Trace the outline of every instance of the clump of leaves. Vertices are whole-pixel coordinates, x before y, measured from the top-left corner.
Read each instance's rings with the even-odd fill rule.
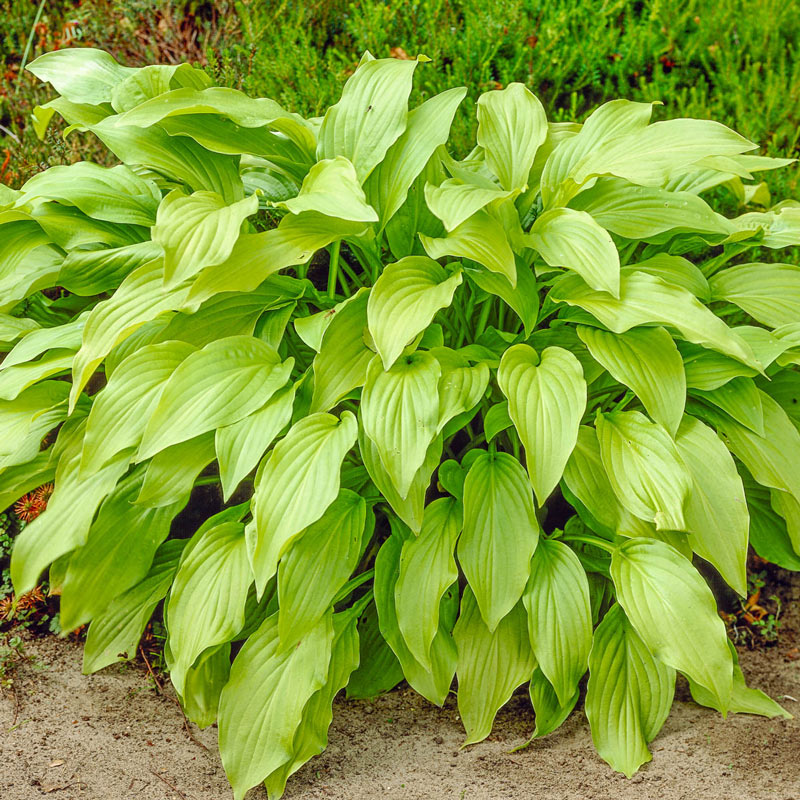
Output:
[[[678,119],[649,124],[651,105],[620,100],[601,105],[584,124],[548,123],[539,100],[520,83],[480,97],[476,149],[458,162],[447,151],[448,129],[466,90],[451,89],[407,110],[413,75],[423,60],[376,60],[367,54],[323,119],[304,119],[272,102],[211,85],[207,75],[187,65],[125,68],[100,50],[47,53],[30,66],[61,95],[38,112],[41,121],[58,112],[75,131],[92,132],[123,164],[55,166],[2,196],[2,337],[9,351],[0,369],[3,499],[9,502],[53,480],[48,508],[19,534],[11,571],[18,594],[33,588],[45,568],[60,597],[65,631],[90,622],[83,668],[92,672],[132,653],[155,607],[164,599],[165,661],[188,716],[200,725],[219,722],[221,756],[237,798],[262,781],[279,798],[291,773],[325,747],[334,695],[373,696],[404,680],[433,703],[443,704],[455,679],[468,744],[488,736],[496,713],[520,684],[529,684],[538,737],[555,730],[573,710],[588,667],[586,711],[598,751],[614,768],[631,776],[643,762],[670,709],[677,670],[687,677],[696,701],[719,710],[785,715],[764,693],[747,688],[710,590],[690,561],[698,553],[744,596],[748,540],[762,556],[792,569],[800,565],[800,376],[800,267],[746,260],[751,249],[800,245],[800,204],[790,202],[728,220],[700,197],[722,182],[746,190],[753,173],[787,163],[750,154],[755,145],[713,120]],[[57,429],[53,446],[40,450],[41,437]]]

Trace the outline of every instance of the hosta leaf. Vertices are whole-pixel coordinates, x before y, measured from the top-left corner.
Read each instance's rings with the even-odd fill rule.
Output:
[[[785,719],[792,719],[791,715],[761,690],[748,687],[740,666],[737,652],[732,642],[728,641],[728,645],[734,662],[733,684],[730,707],[730,711],[737,713],[748,713],[772,718],[781,717]],[[693,699],[699,704],[713,708],[724,713],[724,709],[720,708],[714,695],[701,686],[689,680],[689,685]]]
[[[736,377],[717,388],[705,391],[696,389],[692,390],[692,395],[700,397],[709,403],[723,410],[734,419],[757,434],[764,436],[764,412],[761,398],[762,394],[752,379],[745,377]]]
[[[27,203],[33,200],[54,200],[65,205],[73,206],[94,219],[120,223],[149,226],[155,222],[157,208],[162,198],[154,181],[140,177],[124,165],[107,168],[88,162],[79,162],[68,166],[56,166],[39,173],[24,184],[18,203]]]
[[[383,466],[377,446],[366,435],[362,424],[359,428],[358,440],[361,457],[372,481],[400,519],[415,533],[419,533],[422,526],[426,492],[430,486],[433,472],[439,465],[443,444],[443,436],[437,436],[427,449],[424,462],[415,474],[406,497],[401,497],[395,488],[390,476]]]
[[[148,464],[143,487],[135,502],[147,507],[158,507],[182,501],[186,502],[197,477],[215,458],[214,435],[211,431],[176,444],[172,445],[157,453]]]
[[[126,448],[138,446],[147,423],[156,407],[166,382],[178,366],[195,350],[189,343],[171,341],[160,344],[148,345],[136,351],[122,361],[105,387],[96,395],[88,417],[81,461],[81,474],[90,475],[105,464],[114,454]]]
[[[462,281],[461,269],[457,269],[450,275],[432,259],[420,256],[411,256],[386,266],[369,294],[367,313],[370,332],[386,369],[392,366],[410,341],[430,324],[437,311],[450,305],[456,290]]]
[[[364,500],[352,491],[343,489],[321,518],[307,528],[292,545],[282,559],[278,568],[279,632],[282,644],[292,645],[314,627],[332,605],[334,598],[356,568],[362,552],[362,541],[366,518],[366,505]]]
[[[675,442],[682,459],[692,477],[692,488],[685,505],[685,515],[691,548],[715,566],[725,580],[744,597],[746,590],[746,567],[749,521],[744,488],[733,460],[726,446],[713,431],[698,420],[688,415],[684,417]]]
[[[539,529],[529,483],[521,464],[508,453],[484,453],[474,459],[464,483],[464,526],[458,545],[458,558],[489,631],[495,631],[499,623],[514,607],[522,596],[530,573],[530,560],[537,546]]]
[[[440,603],[446,591],[459,577],[454,555],[455,545],[462,526],[462,510],[458,501],[452,498],[442,498],[432,502],[426,509],[421,530],[418,537],[410,537],[403,544],[399,565],[399,573],[394,593],[398,627],[413,657],[425,668],[431,669],[430,649],[439,627],[439,613]]]
[[[759,322],[771,327],[775,327],[796,322],[800,316],[800,267],[787,264],[761,263],[738,264],[722,270],[710,279],[710,283],[713,300],[724,300],[733,303]]]
[[[465,744],[472,744],[483,740],[490,734],[496,713],[509,699],[516,688],[530,678],[536,663],[529,644],[524,607],[518,602],[499,622],[493,631],[486,627],[471,588],[466,586],[462,595],[461,612],[453,632],[458,651],[458,709],[467,734]]]
[[[444,436],[448,436],[447,423],[454,419],[457,424],[459,416],[472,410],[485,394],[489,380],[489,369],[486,363],[480,362],[472,366],[459,352],[443,347],[435,347],[430,352],[435,356],[441,367],[441,375],[438,386],[439,398],[439,416],[436,433],[444,431]]]
[[[686,343],[681,343],[679,349],[684,360],[684,368],[688,388],[709,391],[716,389],[736,377],[753,377],[758,374],[756,370],[745,366],[741,363],[719,353]]]
[[[596,360],[617,380],[633,390],[653,419],[664,426],[670,434],[674,436],[683,416],[686,394],[686,381],[682,358],[672,338],[663,327],[638,327],[621,334],[610,333],[594,327],[578,326],[578,334]]]
[[[508,401],[504,401],[490,407],[484,416],[483,422],[486,441],[489,442],[503,431],[513,426],[513,422],[510,417],[508,411]]]
[[[525,190],[536,152],[547,136],[547,123],[544,109],[536,96],[520,83],[512,83],[502,90],[487,92],[481,95],[477,104],[477,142],[484,150],[487,165],[499,179],[501,186],[507,190]]]
[[[179,65],[151,65],[138,69],[113,89],[111,102],[115,110],[120,113],[130,110],[155,97],[177,88],[188,88],[201,89],[209,87],[212,83],[211,77],[202,69],[186,63]]]
[[[619,602],[632,625],[654,657],[664,664],[679,670],[709,691],[725,714],[729,710],[733,677],[733,663],[728,647],[724,623],[717,613],[714,597],[706,583],[690,562],[668,545],[653,539],[630,539],[619,545],[612,556],[610,569]]]
[[[501,190],[490,181],[484,183],[465,183],[457,179],[448,179],[438,186],[426,184],[424,192],[426,202],[432,213],[442,221],[446,231],[451,232],[477,212],[494,201],[502,200],[511,196],[511,192]]]
[[[361,421],[366,434],[376,446],[383,466],[401,498],[407,497],[415,475],[424,462],[427,450],[436,435],[439,410],[437,386],[441,373],[440,365],[430,353],[419,351],[403,357],[390,370],[384,371],[379,358],[374,358],[369,366],[361,404]]]
[[[95,521],[90,528],[86,543],[72,555],[61,588],[60,618],[63,631],[72,630],[95,618],[106,609],[113,599],[144,579],[150,567],[157,549],[168,536],[173,517],[181,510],[178,504],[155,509],[144,508],[133,504],[142,484],[143,472],[139,471],[124,479],[102,505]]]
[[[522,322],[527,337],[532,333],[538,319],[539,307],[538,287],[532,270],[521,265],[517,268],[517,282],[515,287],[501,274],[484,270],[472,269],[467,271],[468,276],[483,290],[501,297],[515,312]]]
[[[166,609],[171,657],[170,677],[179,694],[183,694],[186,672],[205,649],[230,641],[244,625],[247,594],[253,579],[249,564],[243,525],[235,521],[228,521],[218,525],[199,530],[184,551],[172,587]]]
[[[433,238],[420,233],[419,237],[425,250],[430,257],[436,259],[446,256],[464,257],[480,263],[490,271],[499,273],[507,278],[513,287],[516,286],[516,268],[514,255],[502,224],[485,211],[479,211],[457,227],[444,238]]]
[[[262,407],[235,423],[217,428],[215,436],[216,455],[219,463],[220,479],[223,489],[223,497],[227,501],[247,474],[251,472],[274,439],[290,422],[297,384],[291,384],[277,391]]]
[[[661,253],[629,267],[622,267],[622,274],[629,274],[633,272],[644,272],[657,277],[668,283],[685,289],[705,303],[710,302],[711,294],[708,282],[698,267],[683,257]]]
[[[136,649],[145,627],[157,605],[168,593],[186,540],[168,540],[157,550],[148,572],[142,581],[116,597],[103,612],[95,617],[89,627],[83,654],[83,674],[89,674],[123,659],[132,660],[136,654]]]
[[[540,669],[552,686],[562,707],[567,706],[575,694],[578,682],[585,672],[592,641],[592,621],[587,578],[578,558],[568,546],[556,540],[541,539],[531,561],[531,573],[522,599],[527,611],[528,627],[532,648]]]
[[[213,192],[196,192],[188,196],[176,190],[165,197],[158,209],[158,217],[152,231],[153,240],[164,247],[164,284],[167,289],[173,288],[205,267],[221,264],[229,257],[239,235],[243,221],[258,210],[258,200],[255,195],[228,205],[221,196]]]
[[[382,228],[388,222],[405,202],[410,187],[438,147],[446,143],[452,121],[458,106],[466,95],[466,88],[459,87],[447,90],[427,100],[408,114],[406,128],[398,139],[389,147],[384,158],[370,175],[364,186],[371,206],[378,211]]]
[[[758,371],[762,368],[748,344],[685,289],[667,283],[655,276],[640,271],[621,275],[620,296],[618,300],[606,293],[592,290],[576,275],[565,275],[556,282],[550,292],[551,299],[584,309],[615,333],[622,333],[639,325],[662,325],[676,329],[689,341],[729,356]]]
[[[562,476],[565,464],[576,443],[580,422],[586,406],[586,386],[581,365],[572,353],[562,348],[550,347],[544,350],[540,360],[535,350],[527,345],[514,345],[503,354],[498,372],[498,384],[509,401],[509,412],[525,449],[529,477],[541,507]]]
[[[83,296],[89,296],[116,289],[128,274],[137,268],[160,257],[163,251],[160,245],[151,241],[147,241],[115,248],[99,250],[74,250],[69,253],[61,266],[56,283],[73,293]]]
[[[621,606],[615,604],[607,613],[595,632],[589,663],[590,674],[586,698],[586,714],[590,724],[593,740],[599,754],[613,768],[629,777],[651,758],[647,745],[657,735],[669,712],[673,698],[675,682],[675,670],[657,660],[625,615]]]
[[[53,480],[55,472],[55,465],[50,462],[50,452],[46,451],[35,452],[33,457],[18,465],[12,465],[2,469],[2,490],[0,490],[0,503],[4,503],[6,508],[27,493]]]
[[[367,328],[369,290],[361,289],[333,314],[322,334],[318,353],[314,360],[314,386],[311,404],[311,412],[326,411],[333,407],[349,392],[363,385],[366,380],[368,367],[374,356],[374,351],[368,348],[364,339]]]
[[[426,667],[416,660],[407,646],[398,624],[395,595],[400,566],[401,550],[407,531],[402,534],[395,530],[382,546],[375,560],[375,579],[374,584],[375,602],[378,613],[381,634],[394,652],[402,668],[404,677],[415,690],[436,705],[442,706],[448,695],[456,668],[457,655],[455,644],[450,634],[450,628],[444,614],[440,614],[437,630],[430,648],[430,666]],[[449,599],[456,599],[452,593],[446,593],[442,606]]]
[[[242,800],[249,789],[258,784],[291,758],[294,735],[302,720],[303,710],[309,700],[324,684],[328,673],[333,635],[331,616],[327,616],[293,648],[280,652],[277,615],[273,613],[247,641],[233,663],[229,680],[221,694],[219,710],[219,746],[224,768],[233,787],[235,800]]]
[[[46,432],[67,416],[66,399],[69,389],[69,385],[61,381],[45,381],[28,388],[12,401],[0,401],[0,456],[5,457],[11,456],[27,443],[31,435],[37,441],[33,455],[39,450],[39,443]],[[39,424],[46,419],[48,427],[41,429]],[[50,417],[49,412],[58,410],[54,417]]]
[[[340,419],[328,413],[315,413],[298,421],[268,455],[260,470],[254,497],[254,519],[247,531],[250,556],[259,595],[276,571],[279,559],[294,539],[306,528],[319,519],[338,494],[341,463],[357,438],[357,421],[350,412],[344,411]]]
[[[403,670],[393,651],[386,642],[380,632],[377,611],[373,601],[359,619],[358,628],[360,658],[358,667],[352,674],[347,686],[347,699],[371,699],[392,689],[404,679]]]
[[[137,459],[141,461],[170,446],[221,426],[235,423],[259,408],[287,381],[293,365],[293,359],[282,362],[276,351],[265,343],[250,336],[235,336],[216,340],[186,357],[167,380],[156,407],[144,431]]]
[[[639,412],[628,411],[597,415],[596,428],[604,467],[619,502],[632,513],[642,519],[654,522],[658,530],[685,530],[684,505],[691,490],[691,476],[682,460],[673,440],[661,425],[652,422]]]
[[[9,366],[0,371],[0,399],[9,401],[13,401],[26,389],[45,378],[67,372],[70,370],[75,353],[71,350],[56,348],[49,351],[38,360]]]
[[[626,180],[615,178],[600,178],[593,187],[581,193],[570,201],[570,207],[586,212],[601,226],[612,233],[631,239],[646,239],[671,230],[726,234],[732,231],[726,219],[713,211],[707,203],[695,194],[671,191],[651,186],[635,186]]]
[[[552,686],[538,666],[534,671],[529,684],[529,692],[535,715],[535,728],[530,740],[543,737],[560,727],[575,707],[581,691],[576,687],[574,693],[565,703],[561,704]]]
[[[319,133],[317,149],[317,159],[326,159],[341,155],[347,158],[355,166],[359,181],[363,183],[374,169],[383,159],[388,149],[400,136],[406,128],[407,108],[414,70],[418,62],[414,60],[379,59],[362,62],[344,86],[341,99],[326,112]]]
[[[136,69],[122,66],[109,54],[99,49],[82,47],[70,48],[44,53],[28,65],[27,69],[42,81],[49,82],[58,93],[73,103],[85,103],[97,105],[111,101],[113,88],[134,73]]]
[[[607,292],[617,299],[620,295],[620,268],[619,255],[610,235],[587,213],[572,209],[560,208],[546,211],[536,219],[527,238],[531,246],[538,251],[549,265],[565,267],[579,274],[590,287],[602,292]]]
[[[216,722],[220,694],[229,677],[231,664],[231,644],[227,642],[219,647],[211,648],[201,655],[195,665],[186,671],[181,698],[181,706],[187,718],[202,729]]]
[[[84,328],[83,341],[73,363],[73,381],[70,402],[73,407],[82,389],[104,357],[118,344],[143,325],[167,311],[175,310],[183,303],[188,287],[179,287],[171,292],[163,291],[163,263],[158,259],[141,266],[130,273],[111,298],[103,301],[93,308],[88,317]]]
[[[333,158],[320,161],[310,169],[297,196],[277,204],[294,214],[298,214],[304,211],[312,211],[328,216],[356,222],[377,222],[378,218],[376,211],[368,204],[352,163],[346,158],[340,155]]]
[[[265,783],[270,800],[277,800],[282,795],[287,778],[312,757],[322,752],[327,745],[329,728],[333,715],[332,704],[336,695],[347,683],[359,663],[359,637],[356,627],[357,616],[350,611],[333,616],[334,637],[332,642],[329,671],[324,685],[310,697],[303,710],[302,721],[295,733],[292,745],[292,759],[268,776]]]

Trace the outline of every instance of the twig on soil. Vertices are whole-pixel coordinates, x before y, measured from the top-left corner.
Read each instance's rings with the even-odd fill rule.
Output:
[[[150,772],[165,784],[177,794],[183,800],[188,800],[187,796],[184,794],[166,779],[154,770],[151,769]]]
[[[145,653],[144,649],[140,646],[139,650],[142,657],[147,667],[149,673],[153,680],[155,684],[156,688],[158,694],[163,694],[163,688],[161,683],[155,674]]]

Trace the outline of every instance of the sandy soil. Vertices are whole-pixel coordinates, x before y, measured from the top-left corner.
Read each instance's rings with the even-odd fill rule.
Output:
[[[460,800],[574,799],[579,800],[730,800],[800,800],[800,701],[800,683],[799,643],[800,581],[796,578],[782,593],[791,623],[778,644],[765,652],[742,652],[740,662],[749,681],[779,699],[796,717],[792,720],[769,720],[744,715],[724,720],[716,713],[693,704],[681,685],[671,716],[652,746],[653,760],[630,781],[612,772],[594,752],[583,711],[575,712],[560,731],[522,751],[509,753],[532,729],[532,715],[525,695],[516,696],[499,717],[492,737],[481,744],[460,751],[463,736],[454,700],[439,711],[405,688],[371,702],[338,702],[327,752],[308,764],[290,781],[286,798],[338,798],[342,800],[420,800],[427,797]],[[113,667],[89,678],[80,675],[80,646],[70,641],[46,638],[25,640],[27,660],[19,665],[13,693],[6,692],[0,700],[0,799],[5,800],[193,800],[226,800],[231,796],[216,750],[216,728],[188,733],[180,711],[169,693],[159,694],[143,667]],[[253,790],[247,800],[265,800],[266,792]]]

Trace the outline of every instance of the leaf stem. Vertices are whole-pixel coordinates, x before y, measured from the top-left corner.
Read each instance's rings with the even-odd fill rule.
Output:
[[[328,280],[328,296],[331,300],[335,298],[336,290],[336,283],[338,274],[340,250],[341,246],[341,240],[337,240],[331,247],[330,252],[330,256]]]
[[[611,554],[616,550],[616,546],[612,543],[599,537],[582,534],[565,534],[560,537],[562,541],[572,541],[585,543],[599,548]]]
[[[41,17],[46,1],[47,0],[41,0],[36,13],[26,44],[20,65],[18,75],[21,76],[27,64],[31,49],[36,27]]]

